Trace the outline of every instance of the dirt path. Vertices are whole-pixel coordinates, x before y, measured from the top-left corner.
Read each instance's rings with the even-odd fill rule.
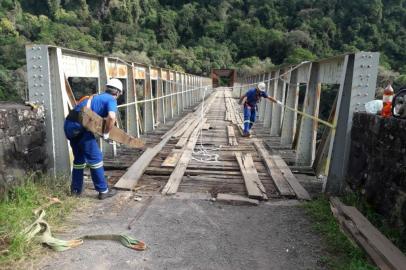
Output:
[[[325,254],[322,247],[320,237],[312,232],[310,222],[296,201],[269,202],[256,206],[236,206],[226,205],[201,199],[191,199],[190,194],[167,197],[155,195],[144,213],[134,222],[131,230],[127,230],[127,225],[137,214],[148,198],[145,194],[141,202],[134,201],[130,192],[120,192],[118,197],[101,202],[95,200],[91,208],[73,215],[71,221],[79,225],[61,237],[67,238],[87,234],[116,233],[125,233],[145,241],[149,247],[145,252],[139,252],[128,249],[115,242],[103,241],[86,241],[81,247],[61,253],[52,253],[39,264],[39,269],[206,269],[285,269],[325,269],[320,260]],[[194,193],[193,198],[199,197]]]

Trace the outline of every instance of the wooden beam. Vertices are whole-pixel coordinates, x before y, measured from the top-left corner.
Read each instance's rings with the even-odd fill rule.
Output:
[[[398,270],[405,269],[406,263],[406,256],[389,240],[378,230],[354,207],[344,205],[338,198],[332,197],[330,201],[333,213],[345,231],[357,242],[359,246],[365,250],[368,255],[380,269],[391,269]]]
[[[178,163],[172,173],[167,183],[162,192],[162,194],[170,195],[176,193],[180,184],[189,162],[192,156],[193,150],[197,142],[199,133],[201,129],[201,127],[207,119],[204,119],[194,130],[190,137],[189,142],[187,143]]]
[[[284,176],[287,182],[288,182],[295,193],[298,199],[306,200],[310,200],[311,198],[309,194],[308,193],[298,181],[291,171],[287,164],[285,162],[280,156],[276,155],[270,155],[273,160],[276,166],[277,166]]]
[[[219,202],[227,204],[236,205],[255,205],[255,206],[259,205],[259,201],[254,199],[250,199],[239,195],[227,194],[222,193],[218,193],[217,196],[216,201]]]
[[[90,131],[100,136],[103,136],[104,119],[98,115],[88,108],[83,106],[81,116],[81,122],[84,127]],[[144,145],[144,141],[140,139],[132,137],[126,133],[122,130],[114,126],[110,131],[110,139],[122,144],[135,148],[142,148]]]
[[[192,120],[191,124],[189,126],[183,134],[175,146],[175,148],[183,148],[186,144],[187,142],[189,137],[198,125],[199,125],[201,118],[199,117],[197,118],[196,116],[196,118]]]
[[[238,142],[236,138],[233,126],[229,126],[231,125],[227,126],[227,130],[229,145],[233,146],[237,146],[238,144]]]
[[[282,196],[294,197],[295,195],[294,191],[292,189],[280,170],[276,165],[274,161],[270,158],[270,156],[268,152],[265,148],[262,142],[258,141],[254,141],[254,145],[262,158],[269,174],[280,194]]]
[[[169,154],[161,165],[161,167],[175,167],[177,164],[181,156],[182,152],[182,150],[178,149],[173,149],[170,154]]]
[[[247,154],[244,156],[239,152],[235,152],[235,156],[240,167],[240,170],[243,176],[248,195],[249,198],[267,200],[266,191],[259,178],[255,167],[253,162],[251,154]]]

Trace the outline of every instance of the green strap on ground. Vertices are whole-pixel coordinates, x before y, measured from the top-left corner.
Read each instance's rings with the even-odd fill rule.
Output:
[[[22,233],[25,237],[27,241],[33,240],[46,245],[58,252],[67,250],[78,246],[82,244],[84,239],[95,240],[108,240],[115,241],[119,242],[126,247],[132,249],[139,251],[142,251],[146,249],[145,243],[126,235],[117,234],[87,235],[83,236],[78,239],[68,240],[64,240],[53,237],[51,231],[49,224],[44,220],[45,214],[45,210],[39,209],[33,212],[38,216],[36,220],[23,231]]]

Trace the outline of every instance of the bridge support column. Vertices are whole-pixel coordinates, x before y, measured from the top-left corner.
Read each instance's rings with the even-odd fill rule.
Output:
[[[272,113],[271,130],[270,132],[271,136],[276,136],[280,135],[282,118],[283,118],[283,112],[282,107],[276,104],[273,104],[272,109]],[[279,70],[279,72],[278,76],[276,80],[276,86],[274,96],[275,98],[283,103],[284,103],[285,95],[286,84],[283,78],[279,78],[280,75],[284,73],[284,70]]]
[[[316,142],[317,129],[318,123],[314,120],[306,117],[302,117],[298,142],[296,156],[296,161],[297,165],[311,166],[315,158]],[[311,64],[310,70],[310,77],[307,86],[303,109],[304,113],[317,117],[318,117],[320,99],[319,99],[321,91],[321,84],[319,81],[319,63],[315,62]]]
[[[266,107],[264,122],[264,127],[273,129],[272,128],[273,122],[272,124],[273,110],[274,104],[268,101],[267,100]],[[271,73],[271,77],[274,79],[270,82],[270,86],[269,90],[268,95],[273,97],[276,95],[278,82],[279,72],[279,70],[278,70]]]
[[[336,131],[331,134],[329,157],[331,156],[331,160],[329,166],[329,171],[325,189],[326,192],[332,194],[341,194],[345,186],[345,179],[347,172],[348,163],[351,139],[351,132],[353,113],[359,111],[365,111],[365,103],[373,99],[375,92],[379,61],[379,53],[361,52],[345,56],[343,68],[342,77],[338,95],[336,111],[333,123],[337,123]]]
[[[296,112],[290,111],[292,110],[285,109],[285,111],[282,125],[281,138],[281,146],[290,148],[292,145],[295,133],[296,133],[296,126],[297,116]],[[298,70],[296,69],[291,72],[290,77],[286,101],[286,106],[296,109],[298,108],[298,97],[299,93],[298,74]]]
[[[155,127],[154,122],[155,122],[153,101],[146,101],[144,104],[144,131],[147,132],[153,130]],[[147,100],[152,99],[152,87],[151,72],[151,68],[152,67],[148,66],[146,74],[145,82],[144,87],[145,85],[144,99]]]
[[[139,137],[139,121],[138,108],[138,104],[136,103],[137,104],[127,106],[126,109],[126,120],[127,132],[131,135],[137,137]],[[136,102],[137,100],[136,87],[134,75],[135,71],[134,70],[134,65],[132,64],[127,74],[127,86],[126,97],[127,103]]]

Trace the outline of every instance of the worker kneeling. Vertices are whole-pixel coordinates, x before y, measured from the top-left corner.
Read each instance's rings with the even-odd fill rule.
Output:
[[[256,112],[257,104],[263,96],[271,101],[281,105],[282,103],[276,100],[275,98],[268,96],[265,90],[266,87],[264,82],[260,82],[257,87],[249,90],[241,97],[239,103],[244,105],[244,124],[243,137],[250,137],[251,129],[256,119]]]
[[[116,190],[110,189],[104,176],[103,157],[93,133],[85,129],[80,122],[80,111],[85,106],[93,111],[100,116],[106,119],[103,132],[103,139],[108,140],[110,130],[114,125],[116,120],[117,102],[117,98],[123,93],[123,85],[119,79],[112,79],[107,82],[105,92],[97,95],[83,98],[79,102],[66,118],[64,125],[65,134],[70,143],[74,157],[72,173],[71,194],[78,197],[82,192],[83,186],[83,174],[86,164],[90,167],[92,180],[95,188],[98,192],[98,198],[101,200],[116,195]]]

